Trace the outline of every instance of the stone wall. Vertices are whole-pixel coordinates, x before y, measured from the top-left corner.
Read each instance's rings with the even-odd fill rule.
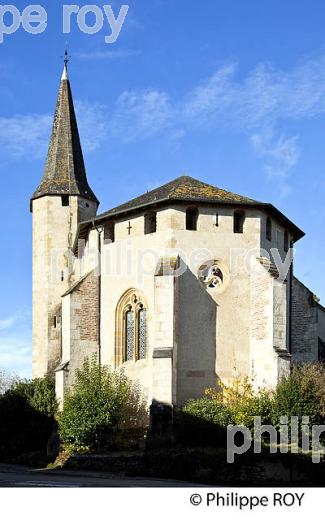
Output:
[[[69,271],[68,249],[74,239],[78,223],[81,219],[95,215],[97,205],[78,196],[71,196],[69,200],[70,206],[63,206],[61,196],[46,196],[32,201],[33,221],[33,372],[33,377],[42,377],[56,368],[60,360],[61,348],[61,329],[59,324],[61,301],[61,296],[70,287],[72,278]]]
[[[323,327],[325,313],[324,309],[320,306],[314,294],[296,278],[294,276],[293,281],[292,310],[292,354],[293,362],[310,362],[318,360],[318,337],[325,339],[325,327]]]
[[[274,276],[260,263],[264,213],[253,208],[247,209],[243,234],[233,233],[233,207],[218,208],[218,220],[215,207],[199,206],[198,231],[185,230],[186,205],[179,204],[157,211],[157,233],[144,235],[144,217],[140,214],[120,219],[115,228],[115,242],[104,243],[104,234],[100,235],[102,253],[101,264],[101,363],[117,366],[115,351],[117,308],[124,294],[131,289],[142,293],[147,303],[148,333],[147,357],[136,361],[127,361],[122,365],[130,379],[140,382],[149,401],[156,400],[181,405],[190,398],[204,395],[205,388],[212,386],[219,380],[227,384],[235,378],[259,374],[259,383],[275,386],[279,374],[290,363],[281,356],[288,353],[288,283],[277,287]],[[78,290],[74,289],[72,294],[64,297],[72,301],[63,305],[71,314],[71,345],[83,353],[82,343],[90,338],[82,339],[83,324],[79,321],[78,332],[75,325],[80,316]],[[221,290],[204,287],[198,276],[203,262],[214,260],[222,267],[224,282]],[[84,252],[84,261],[76,263],[80,266],[95,269],[98,244],[98,231],[90,231]],[[179,258],[182,269],[175,275],[157,276],[156,269],[161,258]],[[282,241],[282,230],[274,235],[274,241],[269,244],[279,248]],[[68,338],[70,332],[66,330],[62,336]],[[284,250],[279,255],[284,258]]]
[[[85,358],[89,358],[96,353],[98,359],[99,349],[99,277],[92,272],[82,279],[63,297],[62,310],[62,353],[61,366],[56,375],[56,387],[58,399],[62,401],[64,396],[64,386],[71,386],[73,383],[76,369],[81,368]]]

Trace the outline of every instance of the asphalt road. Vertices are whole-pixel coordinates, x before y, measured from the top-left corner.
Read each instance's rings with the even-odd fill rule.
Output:
[[[188,487],[192,484],[177,481],[139,478],[123,478],[115,475],[104,473],[58,470],[36,469],[32,469],[22,466],[14,465],[0,464],[0,487],[36,487],[65,488],[70,487],[74,488],[79,487]]]

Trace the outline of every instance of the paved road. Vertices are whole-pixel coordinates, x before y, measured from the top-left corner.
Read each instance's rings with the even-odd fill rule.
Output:
[[[133,478],[121,478],[111,474],[103,473],[59,470],[31,469],[26,467],[13,465],[0,464],[0,487],[57,487],[61,488],[72,487],[74,488],[79,487],[188,487],[192,485],[181,482],[155,479]]]

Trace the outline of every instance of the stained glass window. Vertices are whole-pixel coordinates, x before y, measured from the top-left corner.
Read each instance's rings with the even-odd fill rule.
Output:
[[[125,347],[126,361],[135,359],[134,358],[134,312],[131,310],[126,313],[125,318]]]
[[[138,314],[138,347],[139,359],[143,359],[146,357],[147,335],[147,312],[145,309],[141,309]]]

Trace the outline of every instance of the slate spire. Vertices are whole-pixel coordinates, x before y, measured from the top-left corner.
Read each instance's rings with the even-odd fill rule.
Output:
[[[63,72],[58,96],[52,131],[46,164],[42,180],[39,186],[33,195],[31,200],[50,195],[78,195],[99,204],[98,200],[88,184],[78,129],[70,84],[67,65],[68,61],[66,52]]]

